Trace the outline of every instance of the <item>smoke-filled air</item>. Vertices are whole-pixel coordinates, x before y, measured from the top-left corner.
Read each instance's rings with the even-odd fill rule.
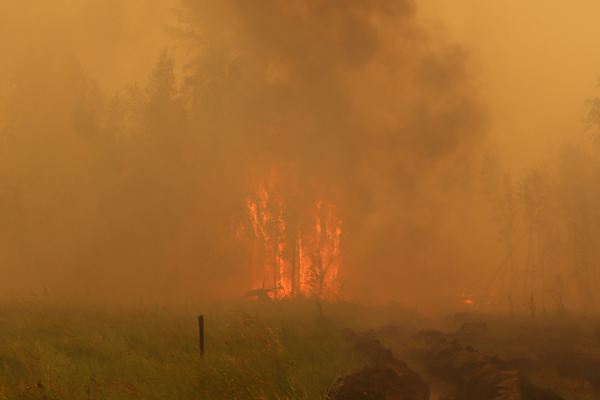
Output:
[[[526,329],[550,315],[594,316],[600,309],[600,61],[599,2],[586,0],[572,4],[553,1],[401,0],[90,0],[0,1],[0,302],[10,308],[36,304],[58,310],[126,309],[195,310],[207,316],[207,327],[219,325],[203,307],[241,307],[240,329],[264,323],[265,340],[287,349],[282,335],[253,311],[305,307],[345,329],[339,355],[361,340],[361,330],[380,328],[402,312],[414,318],[413,333],[455,330],[477,329],[488,314],[524,318]],[[244,393],[230,371],[217,366],[226,396],[201,387],[206,398],[286,398],[361,399],[347,395],[348,375],[358,368],[322,373],[330,381],[314,383],[314,394],[287,387],[297,378],[285,378],[279,387],[266,375],[253,375],[252,380],[280,388]],[[422,336],[410,356],[414,363],[425,357],[426,373],[459,383],[455,399],[495,398],[466,395],[470,383],[450,373],[422,349],[446,337]],[[566,399],[576,383],[552,386],[547,374],[519,388],[551,389]],[[22,396],[50,395],[49,383],[22,382]],[[144,398],[188,398],[145,392],[131,379],[131,392]],[[494,353],[490,344],[484,357],[517,358],[516,353]],[[355,307],[355,319],[343,319],[346,307]],[[27,365],[5,360],[0,350],[0,366]],[[377,399],[406,399],[381,392]],[[62,396],[79,396],[57,386]],[[85,396],[99,395],[93,384]]]

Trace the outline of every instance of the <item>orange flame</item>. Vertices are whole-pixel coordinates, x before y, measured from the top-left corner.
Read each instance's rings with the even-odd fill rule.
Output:
[[[304,297],[316,297],[320,299],[331,300],[339,299],[341,295],[337,276],[341,263],[340,240],[342,219],[336,206],[320,200],[312,203],[300,205],[298,193],[290,182],[282,183],[276,171],[271,171],[268,178],[255,183],[252,194],[246,200],[247,211],[253,230],[253,289],[261,288],[270,290],[270,296],[276,299]]]

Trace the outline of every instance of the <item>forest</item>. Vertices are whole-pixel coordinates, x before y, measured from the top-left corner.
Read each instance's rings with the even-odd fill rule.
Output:
[[[56,0],[47,4],[0,4],[0,43],[7,53],[0,62],[0,338],[0,398],[98,398],[429,399],[501,399],[508,392],[521,399],[598,398],[600,294],[600,95],[591,80],[588,96],[572,100],[581,103],[576,127],[536,132],[529,138],[498,131],[503,116],[474,50],[423,16],[432,5],[422,1],[257,0],[116,2],[77,4],[68,0]],[[207,316],[207,354],[198,355],[196,316]],[[537,107],[522,111],[537,119]]]

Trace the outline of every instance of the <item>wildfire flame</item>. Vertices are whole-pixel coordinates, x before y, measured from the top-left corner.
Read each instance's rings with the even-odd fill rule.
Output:
[[[340,239],[342,219],[336,206],[320,200],[311,202],[301,203],[297,191],[290,183],[284,184],[275,170],[271,172],[267,178],[255,182],[252,192],[245,201],[253,232],[253,289],[261,289],[269,290],[269,295],[274,299],[308,297],[315,297],[326,300],[336,300],[342,296],[337,276],[341,264]]]

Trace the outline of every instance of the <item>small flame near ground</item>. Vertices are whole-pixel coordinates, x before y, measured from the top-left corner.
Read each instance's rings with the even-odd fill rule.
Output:
[[[493,290],[486,294],[480,295],[468,294],[462,293],[458,301],[460,304],[469,306],[469,308],[475,310],[480,308],[480,306],[485,308],[491,306],[495,306],[499,304],[498,298],[494,299],[498,295],[498,291]]]
[[[252,260],[253,278],[252,289],[266,289],[272,299],[316,298],[331,301],[344,299],[343,286],[338,279],[338,273],[341,266],[340,237],[343,219],[337,205],[314,196],[307,195],[300,190],[296,181],[288,175],[284,178],[273,168],[263,179],[256,179],[246,200],[246,206],[250,222],[252,234],[246,236],[253,241],[252,246],[253,251]]]

